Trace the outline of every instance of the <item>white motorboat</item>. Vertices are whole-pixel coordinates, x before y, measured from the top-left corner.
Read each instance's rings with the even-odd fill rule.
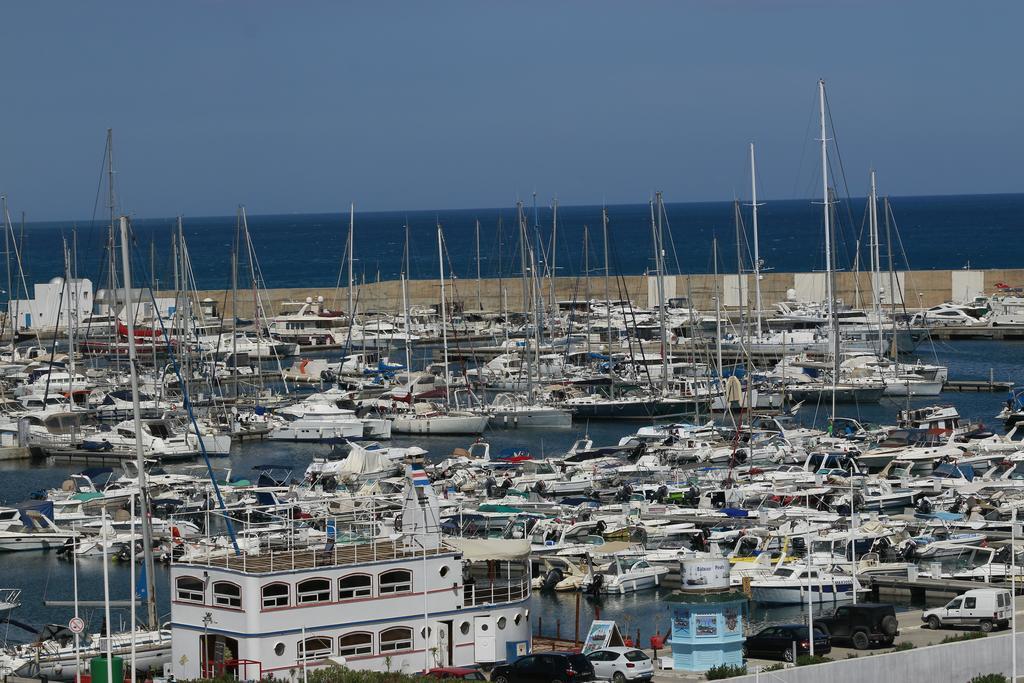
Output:
[[[283,425],[276,427],[269,435],[269,439],[285,441],[336,443],[351,439],[360,439],[364,437],[364,425],[352,410],[339,408],[329,402],[307,401],[284,409],[277,413],[290,420]]]
[[[165,459],[175,459],[192,457],[200,454],[204,447],[207,455],[226,455],[230,452],[231,440],[230,435],[214,433],[210,430],[202,430],[202,448],[192,425],[179,419],[162,418],[142,421],[142,440],[145,457]],[[135,420],[125,420],[112,428],[106,427],[82,439],[82,448],[89,451],[134,454],[136,447]]]
[[[0,552],[31,551],[57,549],[63,547],[68,540],[74,538],[76,533],[59,528],[52,520],[53,504],[47,501],[41,501],[35,506],[19,508],[0,508]]]
[[[802,565],[778,566],[771,575],[763,578],[756,578],[751,581],[752,599],[763,604],[802,604],[810,600],[819,603],[853,600],[855,594],[866,592],[854,576],[839,573],[821,568]]]
[[[670,571],[669,567],[650,564],[644,556],[632,554],[616,554],[605,569],[596,572],[591,571],[581,584],[582,591],[609,594],[622,594],[655,588]]]

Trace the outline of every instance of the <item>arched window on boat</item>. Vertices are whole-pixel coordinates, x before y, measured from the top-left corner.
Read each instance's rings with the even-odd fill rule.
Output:
[[[289,585],[284,583],[271,583],[262,587],[262,605],[264,609],[280,607],[285,607],[289,605],[290,591]]]
[[[241,589],[239,585],[225,581],[221,581],[213,583],[213,604],[216,606],[232,608],[241,608]]]
[[[339,579],[338,586],[338,600],[344,600],[365,597],[370,597],[372,594],[372,576],[365,574],[352,574]]]
[[[412,592],[412,572],[408,570],[391,570],[380,574],[378,584],[380,595],[388,594]]]
[[[326,579],[317,578],[306,580],[298,583],[296,593],[298,605],[326,602],[330,602],[331,598],[331,588],[330,581]]]
[[[331,638],[323,637],[311,637],[299,642],[297,651],[299,661],[312,661],[324,659],[331,656],[333,649],[333,643]]]
[[[413,649],[413,640],[412,629],[404,627],[394,627],[381,632],[379,638],[379,648],[381,653],[408,650]]]
[[[184,602],[204,603],[204,585],[203,581],[195,577],[187,576],[178,577],[175,584],[176,592],[176,600]]]
[[[358,632],[344,635],[339,638],[338,645],[338,655],[344,657],[372,654],[373,648],[373,637],[371,633],[365,632]]]

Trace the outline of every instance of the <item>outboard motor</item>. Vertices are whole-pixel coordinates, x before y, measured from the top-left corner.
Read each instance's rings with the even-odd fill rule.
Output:
[[[918,503],[916,507],[917,512],[921,514],[931,514],[932,510],[932,506],[931,502],[927,497],[923,497]]]
[[[541,588],[541,592],[549,592],[554,591],[556,585],[564,579],[564,575],[561,569],[556,566],[548,571],[544,578]]]
[[[664,503],[668,496],[668,487],[663,484],[659,486],[655,493],[655,501],[660,504]]]
[[[485,491],[488,498],[493,497],[495,487],[497,482],[492,476],[488,476],[485,481]]]
[[[628,502],[632,495],[632,488],[628,483],[622,485],[622,486],[617,493],[616,498],[616,502]]]
[[[592,580],[587,589],[587,593],[593,595],[598,595],[603,584],[603,574],[598,573],[598,574],[593,575]]]

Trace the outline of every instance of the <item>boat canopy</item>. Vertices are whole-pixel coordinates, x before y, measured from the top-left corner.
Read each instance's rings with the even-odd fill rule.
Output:
[[[450,537],[446,537],[444,542],[462,552],[464,559],[471,561],[509,561],[524,560],[529,556],[531,548],[529,540],[499,539],[485,539]]]

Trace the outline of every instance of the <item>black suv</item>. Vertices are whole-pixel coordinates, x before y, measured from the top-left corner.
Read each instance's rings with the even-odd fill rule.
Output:
[[[850,642],[856,650],[864,650],[873,645],[891,646],[899,632],[894,606],[887,604],[874,604],[846,605],[838,607],[830,617],[815,619],[814,625],[830,636],[833,643]]]
[[[510,664],[496,666],[491,672],[491,683],[574,683],[591,681],[595,679],[594,667],[582,653],[547,652],[523,657]]]

